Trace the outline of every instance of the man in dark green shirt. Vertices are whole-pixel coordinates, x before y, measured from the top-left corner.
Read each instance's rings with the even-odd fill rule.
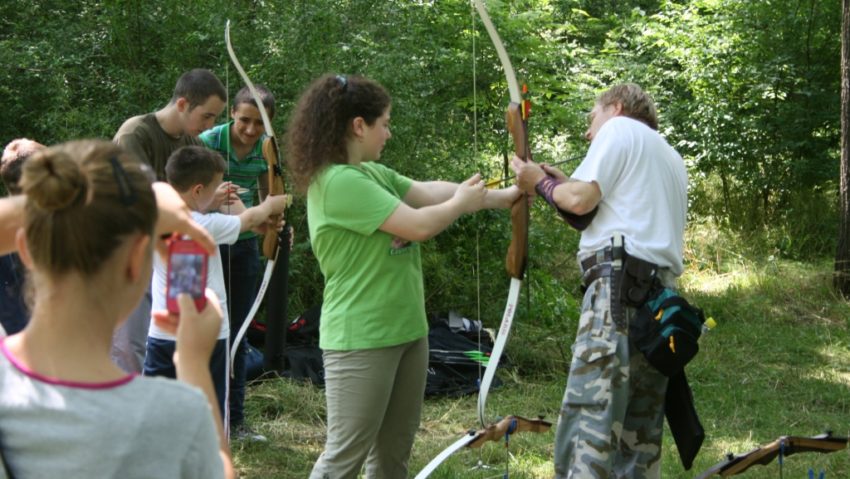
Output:
[[[225,107],[227,94],[220,80],[211,72],[205,69],[193,69],[183,74],[178,80],[169,103],[158,111],[133,117],[125,121],[114,136],[113,141],[135,155],[154,170],[158,180],[165,181],[164,168],[168,158],[174,150],[187,145],[202,145],[196,136],[212,126]],[[151,296],[149,290],[137,308],[123,324],[117,329],[113,338],[112,358],[121,368],[131,373],[141,372],[145,351],[145,345],[150,319]],[[220,204],[227,192],[223,190]]]

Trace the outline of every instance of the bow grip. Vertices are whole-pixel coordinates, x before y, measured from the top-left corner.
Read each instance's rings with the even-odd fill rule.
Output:
[[[263,155],[269,167],[268,175],[269,195],[280,195],[285,194],[285,189],[282,177],[282,172],[279,163],[279,151],[277,143],[272,137],[267,137],[264,141],[262,147]],[[263,242],[263,253],[266,258],[275,259],[278,245],[278,236],[277,231],[268,231],[264,237]],[[274,215],[269,218],[276,224],[280,215]]]
[[[531,159],[531,154],[528,147],[527,134],[527,124],[524,118],[521,105],[515,102],[511,102],[506,110],[505,117],[507,128],[514,142],[514,151],[517,156],[526,161]]]
[[[529,211],[527,195],[522,194],[512,206],[511,211],[512,237],[506,257],[506,270],[511,277],[522,280],[525,272],[527,261]],[[516,155],[526,161],[532,158],[528,146],[526,128],[521,105],[515,102],[510,102],[505,114],[506,124],[514,143],[514,150]]]

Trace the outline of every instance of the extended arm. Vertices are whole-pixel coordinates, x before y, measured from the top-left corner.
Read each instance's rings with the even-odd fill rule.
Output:
[[[211,255],[217,250],[212,239],[206,231],[192,219],[188,208],[173,188],[166,183],[156,182],[152,186],[157,202],[159,213],[154,234],[158,237],[175,232],[187,234],[201,244]],[[15,250],[15,235],[17,230],[23,226],[24,215],[25,195],[19,195],[0,199],[0,254],[5,254]],[[157,241],[161,253],[165,251],[164,243]]]
[[[515,156],[512,162],[512,167],[516,174],[519,187],[531,195],[539,193],[546,197],[547,201],[560,210],[577,215],[583,215],[591,212],[601,202],[601,190],[596,182],[585,182],[571,179],[555,168],[544,165],[539,165],[531,161],[524,162]]]
[[[446,201],[452,197],[460,184],[443,181],[417,182],[415,181],[408,192],[403,199],[404,203],[414,208],[418,208],[435,205]],[[485,196],[483,207],[485,209],[508,208],[520,197],[521,192],[517,187],[513,186],[508,188],[496,190],[488,190]]]
[[[241,221],[241,227],[240,232],[256,229],[265,223],[270,216],[282,213],[288,205],[289,198],[288,195],[269,195],[258,205],[254,207],[246,209],[238,215]]]
[[[599,186],[595,181],[590,183],[571,179],[570,179],[556,185],[553,190],[552,197],[555,204],[559,209],[573,213],[577,215],[584,215],[589,213],[594,210],[601,200],[601,192]]]
[[[378,229],[410,241],[423,241],[429,239],[442,231],[463,214],[476,211],[484,207],[486,191],[479,175],[477,174],[464,182],[457,185],[445,182],[414,183],[411,189],[396,209]],[[427,202],[443,199],[435,205]],[[425,188],[424,185],[435,185],[431,188]],[[413,207],[408,201],[421,207]],[[451,190],[450,196],[445,194]]]
[[[484,209],[509,208],[522,196],[522,191],[515,185],[507,188],[495,190],[488,190],[486,195]]]
[[[410,189],[404,197],[403,201],[409,206],[416,208],[435,205],[448,201],[454,194],[460,184],[447,181],[414,181]],[[499,190],[488,190],[484,198],[484,204],[483,208],[487,209],[502,208],[508,208],[519,198],[522,193],[516,186]]]
[[[432,181],[424,182],[414,181],[408,192],[403,198],[403,202],[407,205],[413,208],[419,208],[436,205],[447,201],[454,195],[459,185],[455,183],[444,181]]]
[[[20,195],[0,199],[0,254],[6,254],[15,250],[15,236],[18,229],[23,226],[25,197],[26,196]]]

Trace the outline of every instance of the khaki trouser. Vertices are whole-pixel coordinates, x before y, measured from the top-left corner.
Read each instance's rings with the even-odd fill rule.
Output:
[[[428,352],[427,336],[415,341],[392,347],[363,350],[323,352],[326,391],[328,428],[325,449],[314,466],[310,479],[338,479],[357,478],[365,461],[367,479],[395,479],[408,477],[408,462],[415,434],[419,426],[427,374]]]

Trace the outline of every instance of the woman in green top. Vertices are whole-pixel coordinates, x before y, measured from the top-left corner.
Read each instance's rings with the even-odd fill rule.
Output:
[[[288,127],[289,168],[301,193],[306,192],[310,240],[325,280],[320,339],[325,369],[328,430],[325,449],[312,470],[311,478],[356,478],[366,461],[366,477],[407,477],[407,462],[420,419],[428,357],[427,330],[419,243],[436,235],[462,215],[484,208],[508,208],[521,194],[515,187],[487,192],[478,173],[462,183],[414,181],[376,162],[390,134],[390,96],[380,84],[362,77],[325,75],[314,81],[301,96]]]

